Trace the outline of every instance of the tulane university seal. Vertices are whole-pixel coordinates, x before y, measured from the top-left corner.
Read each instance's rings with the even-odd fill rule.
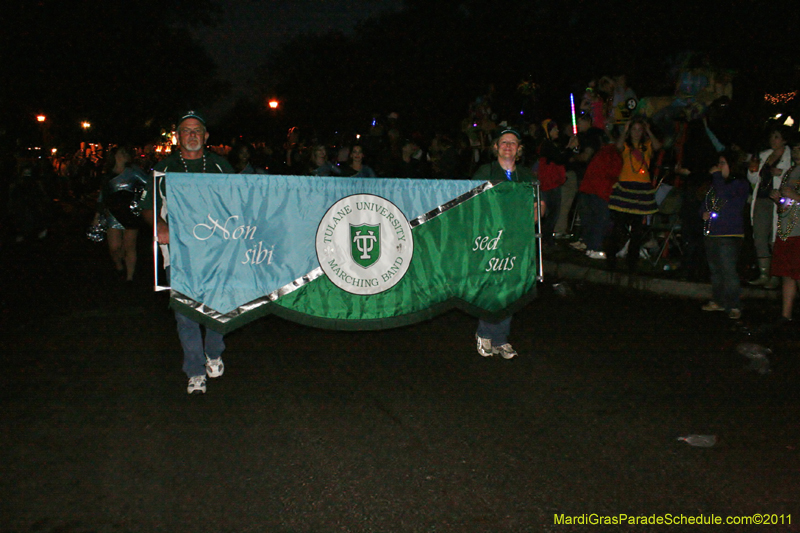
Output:
[[[401,211],[392,203],[381,197],[368,194],[357,194],[339,200],[324,215],[318,227],[316,238],[316,250],[320,266],[331,281],[340,288],[350,293],[361,295],[377,294],[389,289],[401,280],[409,268],[413,255],[413,242],[410,225]]]

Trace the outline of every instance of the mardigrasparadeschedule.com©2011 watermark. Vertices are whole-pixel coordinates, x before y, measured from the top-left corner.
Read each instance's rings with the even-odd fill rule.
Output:
[[[660,525],[675,526],[696,525],[700,526],[711,525],[735,525],[739,526],[760,525],[766,525],[787,526],[792,524],[792,514],[754,513],[749,515],[727,516],[712,514],[702,514],[696,515],[678,514],[642,515],[586,513],[579,515],[554,514],[554,525],[628,525],[632,526],[643,525]]]

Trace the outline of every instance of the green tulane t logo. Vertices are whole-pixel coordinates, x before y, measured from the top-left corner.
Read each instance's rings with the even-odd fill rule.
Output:
[[[403,213],[396,205],[382,197],[375,195],[362,193],[341,198],[330,207],[322,218],[317,229],[315,245],[320,267],[330,281],[339,289],[351,294],[364,296],[378,294],[391,289],[406,275],[413,258],[413,238],[411,226]]]
[[[354,262],[363,268],[368,268],[376,263],[381,256],[380,237],[380,224],[374,225],[366,224],[356,225],[350,224],[351,255]]]

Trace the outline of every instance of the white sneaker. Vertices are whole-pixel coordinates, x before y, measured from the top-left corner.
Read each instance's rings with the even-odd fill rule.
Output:
[[[194,376],[189,379],[187,390],[188,394],[201,393],[206,393],[206,375],[200,375],[198,376]]]
[[[502,358],[506,359],[510,359],[516,356],[517,352],[513,348],[509,342],[498,347],[493,347],[493,353],[501,355]]]
[[[475,337],[477,341],[477,350],[480,355],[484,357],[491,357],[494,353],[491,342],[491,339],[479,337],[476,332]]]
[[[224,372],[224,364],[221,357],[214,359],[209,359],[206,354],[206,362],[205,366],[208,377],[212,378],[216,378],[222,376]]]
[[[576,250],[580,251],[584,251],[587,249],[587,245],[584,242],[580,241],[577,241],[570,243],[569,246]]]
[[[592,259],[605,259],[607,258],[605,252],[601,251],[589,250],[586,251],[586,256]]]
[[[725,308],[722,306],[713,301],[709,301],[708,303],[704,304],[701,308],[701,310],[706,311],[725,311]]]

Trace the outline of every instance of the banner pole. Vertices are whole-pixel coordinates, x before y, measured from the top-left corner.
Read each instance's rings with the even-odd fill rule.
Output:
[[[536,214],[536,231],[535,236],[537,240],[538,253],[537,254],[538,265],[536,279],[541,283],[544,279],[543,274],[542,239],[541,212],[539,199],[540,197],[540,182],[536,179],[535,186],[535,199],[534,206]]]
[[[152,191],[153,197],[153,222],[152,226],[153,232],[153,260],[154,292],[171,289],[169,286],[159,286],[158,280],[160,249],[158,241],[158,221],[160,210],[159,202],[160,198],[158,193],[159,189],[159,180],[164,179],[165,173],[154,171],[153,176],[154,190]]]
[[[159,251],[157,234],[158,204],[158,197],[157,193],[158,189],[157,176],[154,175],[153,183],[154,185],[154,190],[152,191],[153,197],[153,221],[152,225],[153,239],[153,264],[154,268],[153,272],[154,292],[158,292],[158,255]]]

